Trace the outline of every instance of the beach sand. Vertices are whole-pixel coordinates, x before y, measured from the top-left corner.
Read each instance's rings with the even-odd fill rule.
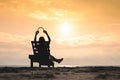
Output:
[[[120,67],[64,67],[48,68],[40,68],[34,67],[36,68],[22,67],[1,67],[0,70],[0,80],[120,80]]]

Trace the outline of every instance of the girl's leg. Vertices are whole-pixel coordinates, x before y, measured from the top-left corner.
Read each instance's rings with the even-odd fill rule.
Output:
[[[60,63],[63,59],[64,58],[58,59],[57,60],[54,56],[50,55],[50,60],[53,61]]]

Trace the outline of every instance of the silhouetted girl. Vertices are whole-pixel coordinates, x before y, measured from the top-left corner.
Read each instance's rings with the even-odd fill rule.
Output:
[[[63,58],[59,59],[57,59],[53,56],[50,54],[50,47],[49,47],[51,40],[46,30],[43,30],[43,32],[47,35],[48,41],[45,41],[44,37],[41,36],[39,39],[39,46],[37,47],[38,49],[38,54],[42,53],[43,54],[48,54],[49,55],[49,59],[52,61],[55,61],[59,63],[63,60]],[[40,32],[38,31],[36,31],[34,39],[34,41],[36,41],[38,33]]]

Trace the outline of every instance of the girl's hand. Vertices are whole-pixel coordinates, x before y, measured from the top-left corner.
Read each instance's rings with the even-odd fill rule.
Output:
[[[39,32],[40,31],[36,31],[35,35],[36,33],[36,36]]]

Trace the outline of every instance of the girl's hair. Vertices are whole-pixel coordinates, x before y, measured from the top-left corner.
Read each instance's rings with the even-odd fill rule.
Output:
[[[40,43],[44,43],[45,41],[44,37],[40,37],[39,40]]]

